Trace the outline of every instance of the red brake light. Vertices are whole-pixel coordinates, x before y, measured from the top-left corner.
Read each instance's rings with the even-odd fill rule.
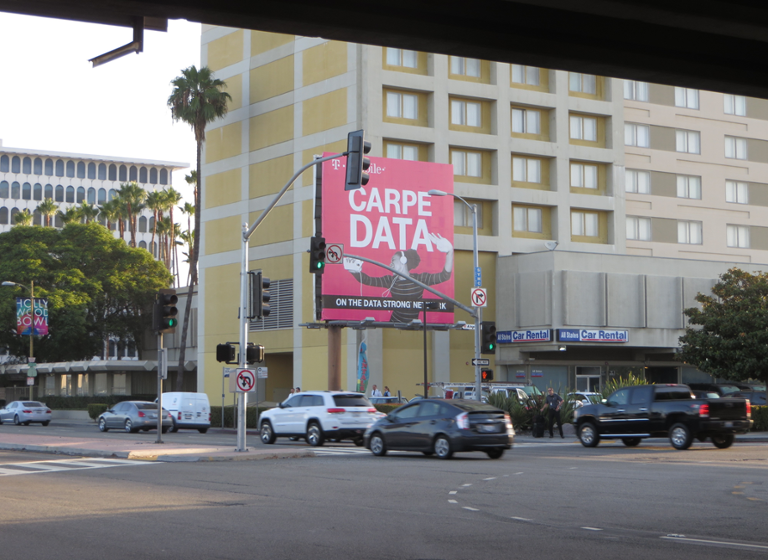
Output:
[[[209,411],[209,414],[208,421],[211,422],[211,414]]]
[[[53,412],[49,409],[47,409],[46,412],[47,414],[51,414]]]
[[[177,417],[178,420],[181,420],[182,419],[182,415],[181,411],[179,411]]]
[[[709,417],[709,403],[705,403],[700,405],[699,410],[699,416],[702,417]]]
[[[138,414],[139,417],[145,417],[145,413],[141,411],[139,411]]]
[[[751,418],[751,403],[749,399],[747,399],[746,402],[746,409],[747,417],[750,418]]]
[[[468,413],[464,412],[456,416],[455,420],[458,428],[461,429],[469,429],[470,427]]]
[[[329,413],[342,413],[346,412],[345,408],[328,408],[327,411]]]
[[[28,414],[33,413],[31,412],[33,411],[29,410],[26,409],[22,411],[23,413]]]
[[[378,410],[374,407],[372,407],[367,409],[367,412],[372,413],[378,412],[376,411]]]

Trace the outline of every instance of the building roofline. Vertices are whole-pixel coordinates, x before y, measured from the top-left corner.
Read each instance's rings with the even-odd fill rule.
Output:
[[[103,162],[126,163],[167,167],[171,167],[175,170],[189,168],[191,164],[183,162],[175,162],[159,160],[120,157],[118,156],[106,156],[91,154],[84,154],[68,152],[61,152],[0,146],[0,153],[5,153],[17,155],[42,156],[88,160]]]

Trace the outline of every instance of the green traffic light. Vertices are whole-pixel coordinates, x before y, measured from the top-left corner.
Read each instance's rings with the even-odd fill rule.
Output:
[[[317,267],[318,270],[322,269],[324,267],[324,263],[322,262],[318,262],[316,267]]]

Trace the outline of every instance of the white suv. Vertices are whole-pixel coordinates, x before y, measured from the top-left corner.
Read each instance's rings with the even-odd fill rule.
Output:
[[[277,437],[304,437],[311,446],[321,446],[326,439],[333,440],[352,439],[357,446],[362,446],[364,432],[380,415],[363,393],[332,391],[309,391],[294,395],[276,407],[261,414],[260,423],[260,434],[262,442],[266,444],[273,444]]]

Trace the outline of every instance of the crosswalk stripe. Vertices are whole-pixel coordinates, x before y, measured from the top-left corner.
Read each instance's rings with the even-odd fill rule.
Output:
[[[159,464],[154,462],[122,460],[120,459],[105,459],[95,458],[97,459],[77,460],[79,459],[63,460],[39,461],[26,463],[4,464],[0,467],[0,477],[7,476],[56,472],[79,470],[107,468],[125,466],[135,466],[153,464]]]

